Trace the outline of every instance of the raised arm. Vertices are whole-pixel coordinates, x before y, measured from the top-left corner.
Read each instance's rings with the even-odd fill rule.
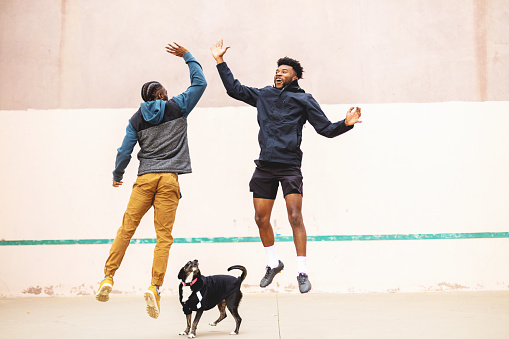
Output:
[[[256,106],[260,90],[258,89],[242,85],[238,80],[234,78],[233,74],[224,61],[223,56],[230,47],[223,47],[223,40],[220,39],[216,42],[215,46],[210,48],[213,57],[216,61],[219,74],[228,95],[235,99],[242,101],[252,106]]]
[[[179,106],[184,116],[186,118],[196,105],[206,89],[207,83],[201,66],[198,62],[186,48],[174,42],[174,46],[170,44],[166,47],[167,52],[176,56],[182,57],[188,66],[189,67],[191,84],[182,94],[173,97],[173,99]]]

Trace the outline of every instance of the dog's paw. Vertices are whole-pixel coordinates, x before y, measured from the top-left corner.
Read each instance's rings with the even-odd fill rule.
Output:
[[[189,333],[188,338],[194,338],[197,337],[193,334],[190,334]]]
[[[188,332],[184,331],[183,331],[178,334],[180,335],[188,335]]]
[[[211,326],[215,326],[218,324],[215,322],[210,322],[209,325]]]
[[[231,334],[229,335],[238,335],[238,332],[233,331],[229,333]]]

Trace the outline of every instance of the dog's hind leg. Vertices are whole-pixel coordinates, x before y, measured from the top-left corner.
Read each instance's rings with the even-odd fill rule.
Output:
[[[242,298],[242,293],[239,289],[239,291],[235,293],[226,298],[226,304],[228,309],[234,318],[236,323],[236,326],[235,330],[230,333],[230,335],[237,335],[239,332],[240,325],[242,321],[242,319],[238,313],[238,309],[240,302]]]
[[[186,315],[187,326],[185,331],[180,332],[179,335],[188,335],[191,327],[191,321],[192,313]]]
[[[191,330],[188,336],[188,338],[195,338],[196,336],[196,332],[197,326],[201,317],[203,313],[203,310],[197,310],[192,325]]]
[[[219,318],[215,321],[208,324],[211,326],[215,326],[220,322],[227,317],[226,310],[226,301],[224,300],[217,305],[220,313]]]

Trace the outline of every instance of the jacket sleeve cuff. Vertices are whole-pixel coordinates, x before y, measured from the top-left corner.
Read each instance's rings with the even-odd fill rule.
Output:
[[[354,125],[347,126],[345,120],[342,121],[342,122],[345,127],[349,130],[354,128]]]
[[[196,60],[191,53],[192,52],[188,52],[183,55],[184,62],[189,63],[191,61],[196,61]]]

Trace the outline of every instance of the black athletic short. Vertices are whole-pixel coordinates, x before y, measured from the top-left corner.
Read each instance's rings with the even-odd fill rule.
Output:
[[[279,185],[280,182],[281,184],[284,196],[291,194],[303,194],[303,177],[300,168],[292,165],[259,161],[255,161],[257,166],[249,183],[250,191],[253,192],[253,198],[260,198],[273,200],[276,198]]]

